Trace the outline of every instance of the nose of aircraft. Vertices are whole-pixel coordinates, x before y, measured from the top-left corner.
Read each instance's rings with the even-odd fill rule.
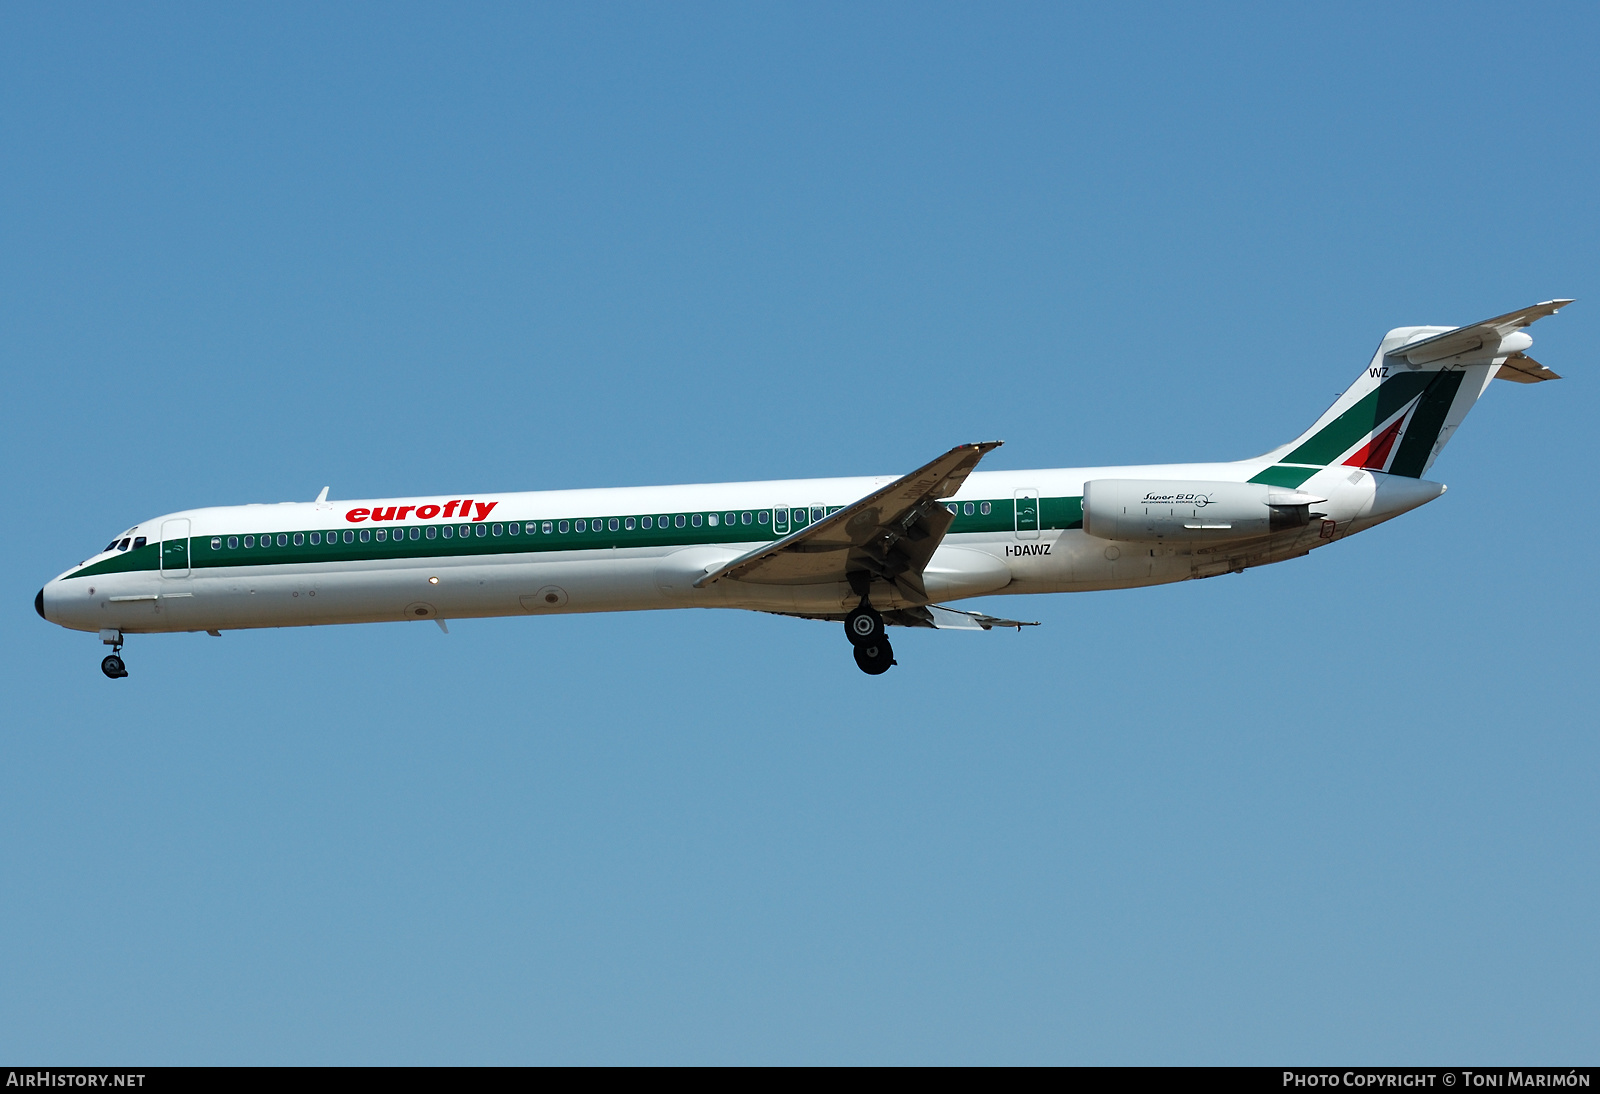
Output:
[[[41,588],[36,595],[34,603],[35,608],[40,617],[47,619],[44,609],[44,590]]]

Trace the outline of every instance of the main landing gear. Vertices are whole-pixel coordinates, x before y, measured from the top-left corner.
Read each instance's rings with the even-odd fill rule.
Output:
[[[124,678],[129,676],[124,660],[120,656],[123,639],[120,631],[108,630],[101,632],[102,643],[113,646],[112,653],[102,659],[101,668],[103,673],[110,679],[117,679]]]
[[[864,597],[861,604],[846,617],[845,626],[848,639],[852,643],[855,661],[862,671],[871,675],[880,675],[896,664],[891,645],[886,637],[885,625],[882,617]]]

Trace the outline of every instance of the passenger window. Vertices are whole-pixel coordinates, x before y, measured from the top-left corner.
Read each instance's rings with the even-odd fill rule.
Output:
[[[756,513],[756,522],[759,524],[764,525],[768,523],[769,517],[769,511],[763,510]]]
[[[476,535],[483,538],[487,533],[487,526],[479,523],[476,527]]]
[[[583,519],[579,519],[574,522],[574,528],[576,532],[582,533],[587,531],[587,522]]]
[[[538,526],[537,522],[527,522],[525,526],[525,530],[527,534],[532,535],[537,534],[538,530]]]
[[[507,533],[513,536],[519,535],[521,532],[521,527],[515,523],[511,523],[506,526]]]
[[[613,518],[608,519],[607,526],[610,531],[617,531],[621,527],[618,518]]]
[[[696,513],[691,516],[691,524],[695,527],[700,527],[703,522],[702,514]]]
[[[718,526],[719,520],[718,514],[713,513],[707,516],[707,522],[709,526],[714,527]]]
[[[653,518],[647,515],[641,518],[641,524],[642,528],[648,530],[653,527]]]
[[[239,548],[239,540],[237,536],[230,536],[227,541],[227,545],[230,550]]]
[[[254,536],[248,535],[244,537],[244,547],[248,549],[255,547]]]
[[[409,539],[416,540],[420,538],[420,529],[417,527],[411,527],[409,530]]]
[[[321,535],[317,532],[312,532],[309,537],[311,545],[320,545],[321,539]]]
[[[812,523],[819,521],[825,516],[825,511],[823,507],[811,507],[810,519]]]
[[[725,513],[723,519],[725,524],[731,526],[736,524],[739,516],[735,513]]]
[[[385,542],[387,539],[387,530],[380,528],[375,532],[375,537],[378,542]]]
[[[570,525],[567,520],[560,521],[558,526],[560,534],[566,534],[569,530]]]
[[[492,526],[492,534],[497,537],[503,535],[504,528],[502,524],[497,523]]]
[[[658,528],[665,529],[669,527],[670,519],[667,515],[662,515],[657,518]]]
[[[425,532],[426,538],[431,539],[429,540],[436,538],[437,534],[437,527],[431,525],[426,527]]]
[[[472,525],[462,525],[459,529],[460,536],[464,538],[472,536]]]
[[[276,538],[276,542],[279,547],[287,546],[288,542],[288,538],[287,534],[279,533]]]
[[[684,514],[679,514],[674,517],[674,526],[678,528],[683,528],[686,524],[686,518]]]
[[[294,546],[302,546],[305,542],[305,537],[303,533],[295,533],[293,537]]]
[[[981,503],[980,508],[981,515],[989,515],[992,510],[992,504],[986,501]]]
[[[963,514],[969,516],[974,515],[975,511],[974,503],[968,502],[963,505]]]
[[[752,523],[752,514],[749,512],[742,512],[740,515],[740,523],[744,525],[748,525]]]
[[[542,534],[550,534],[552,531],[552,522],[546,521],[547,522],[542,522],[541,529]]]
[[[453,538],[454,534],[454,526],[447,525],[442,527],[442,535],[444,539]]]
[[[211,547],[214,551],[220,549],[222,545],[222,541],[220,537],[213,537],[211,541]]]
[[[624,529],[630,531],[635,530],[636,526],[636,519],[633,517],[627,517],[624,522]]]
[[[344,543],[348,544],[353,542],[354,536],[354,532],[351,530],[345,530],[342,537]]]
[[[359,538],[361,542],[365,543],[370,541],[371,535],[371,529],[362,529],[359,533]]]

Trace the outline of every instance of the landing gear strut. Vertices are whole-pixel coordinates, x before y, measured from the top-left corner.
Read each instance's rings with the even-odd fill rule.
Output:
[[[846,634],[853,647],[855,661],[862,671],[871,675],[879,675],[887,671],[895,662],[892,647],[886,636],[883,618],[870,604],[864,596],[861,604],[846,617],[845,624]]]
[[[102,642],[112,646],[112,653],[103,658],[101,665],[102,672],[110,679],[126,678],[129,674],[124,661],[120,656],[123,639],[120,631],[101,631]]]

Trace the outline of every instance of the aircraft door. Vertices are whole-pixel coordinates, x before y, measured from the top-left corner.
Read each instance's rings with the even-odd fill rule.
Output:
[[[184,517],[163,522],[161,531],[160,568],[162,576],[166,578],[186,578],[190,576],[190,521]]]
[[[1014,501],[1014,525],[1016,538],[1024,540],[1035,540],[1040,538],[1041,530],[1039,491],[1033,487],[1015,490]]]

